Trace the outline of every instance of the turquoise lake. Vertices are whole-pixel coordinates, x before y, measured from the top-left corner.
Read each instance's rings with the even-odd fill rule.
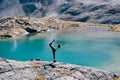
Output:
[[[0,57],[16,60],[27,61],[31,59],[35,59],[38,57],[43,60],[52,62],[52,52],[49,46],[48,46],[51,40],[54,39],[56,40],[56,43],[61,43],[64,47],[56,52],[56,58],[58,62],[62,62],[75,64],[85,66],[92,67],[96,68],[110,71],[120,73],[120,33],[115,32],[101,31],[86,31],[88,32],[84,31],[69,30],[65,31],[55,31],[44,33],[34,34],[28,35],[19,39],[0,40]],[[53,45],[56,46],[56,44]]]

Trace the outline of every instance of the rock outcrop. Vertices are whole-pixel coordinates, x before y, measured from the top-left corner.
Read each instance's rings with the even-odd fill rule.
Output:
[[[2,58],[0,58],[0,80],[119,80],[119,78],[116,74],[109,72],[102,71],[100,70],[87,67],[80,66],[76,65],[69,64],[57,62],[56,63],[52,63],[44,61],[28,61],[24,62],[11,60],[7,60]]]
[[[15,17],[11,18],[8,18],[0,20],[0,37],[3,38],[9,38],[19,36],[26,35],[30,33],[39,33],[53,30],[64,29],[78,29],[86,27],[94,27],[90,29],[94,29],[98,28],[96,29],[101,30],[103,29],[101,28],[106,28],[106,30],[116,31],[120,31],[120,25],[112,25],[100,24],[86,23],[80,22],[64,21],[59,19],[55,17],[42,18],[38,18],[22,17]],[[101,29],[99,29],[100,27]]]
[[[22,17],[15,17],[13,18],[2,19],[0,22],[0,37],[5,38],[14,37],[22,35],[25,35],[31,33],[35,33],[49,31],[54,29],[58,29],[61,27],[57,27],[59,26],[57,25],[61,23],[56,23],[60,21],[56,21],[51,19],[46,19],[46,20],[42,18],[41,19],[37,18]]]

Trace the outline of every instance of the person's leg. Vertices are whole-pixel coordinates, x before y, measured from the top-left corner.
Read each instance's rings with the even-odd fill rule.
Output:
[[[55,56],[55,52],[53,52],[53,62],[56,62]]]

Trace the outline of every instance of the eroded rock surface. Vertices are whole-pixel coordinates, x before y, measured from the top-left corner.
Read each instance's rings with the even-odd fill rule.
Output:
[[[10,60],[2,59],[1,57],[0,62],[0,80],[115,80],[117,77],[117,75],[113,73],[102,71],[100,70],[87,67],[79,66],[70,64],[62,63],[58,62],[53,64],[53,63],[48,62],[44,61],[29,61],[25,62]]]

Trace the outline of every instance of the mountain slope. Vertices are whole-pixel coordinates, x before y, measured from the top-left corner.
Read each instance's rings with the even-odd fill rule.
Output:
[[[84,0],[0,0],[0,19],[8,17],[19,16],[39,17],[45,17],[56,16],[61,19],[66,20],[76,21],[85,22],[99,23],[110,24],[119,24],[120,22],[120,0],[86,0],[88,1]]]

